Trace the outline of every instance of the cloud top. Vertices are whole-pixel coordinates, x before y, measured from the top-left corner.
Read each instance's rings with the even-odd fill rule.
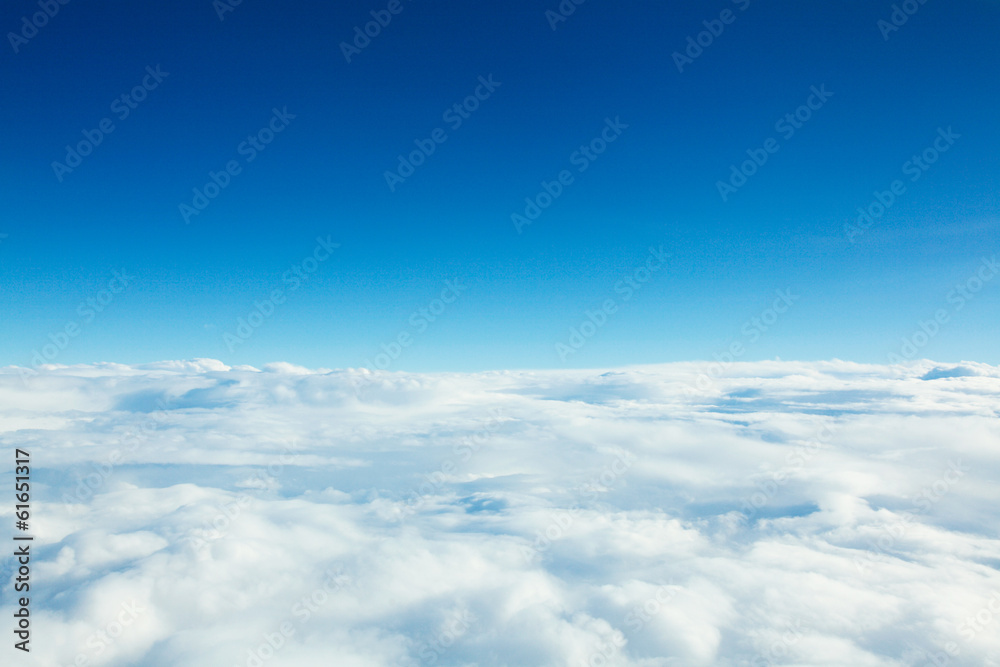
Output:
[[[880,366],[837,361],[736,363],[721,369],[695,363],[594,370],[419,374],[302,368],[277,362],[258,369],[201,359],[138,365],[50,366],[26,380],[15,366],[0,370],[0,437],[6,452],[18,446],[32,451],[36,587],[32,592],[35,646],[16,664],[190,666],[432,665],[866,665],[987,664],[997,656],[1000,603],[998,512],[1000,369],[985,364]],[[12,560],[4,561],[2,617],[10,619]],[[0,507],[4,525],[12,524],[10,503]]]

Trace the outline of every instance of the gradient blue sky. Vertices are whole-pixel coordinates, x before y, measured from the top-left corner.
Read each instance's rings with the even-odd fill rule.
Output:
[[[210,0],[159,5],[70,1],[15,53],[7,38],[0,49],[2,177],[0,363],[24,365],[72,320],[82,329],[51,361],[63,363],[214,357],[230,364],[292,363],[329,367],[363,366],[403,330],[415,336],[391,370],[582,367],[711,358],[737,340],[748,344],[741,359],[845,359],[881,363],[941,307],[951,319],[915,356],[998,363],[1000,280],[991,281],[957,313],[947,296],[999,250],[1000,128],[997,123],[1000,3],[930,0],[885,40],[876,23],[892,14],[891,2],[761,2],[637,3],[588,0],[553,31],[544,15],[557,1],[490,3],[402,2],[403,11],[348,64],[338,46],[389,2],[243,2],[220,20]],[[521,235],[509,217],[569,164],[572,152],[598,135],[608,116],[630,127]],[[320,234],[342,245],[272,316],[232,353],[222,339],[312,251]],[[449,137],[405,183],[390,191],[382,174],[439,126]],[[185,225],[177,207],[234,158],[243,170],[202,213]],[[563,361],[554,348],[609,296],[621,307],[584,347]],[[850,244],[843,225],[897,178],[907,189],[874,225]],[[725,203],[715,184],[771,136],[781,148]],[[51,165],[105,117],[116,129],[60,183]],[[671,56],[728,7],[736,19],[680,74]],[[455,131],[442,120],[442,112],[474,91],[478,77],[491,75],[502,85]],[[661,244],[672,260],[626,303],[614,287]],[[940,126],[962,135],[916,183],[902,172],[903,163],[933,144]],[[427,331],[417,332],[408,319],[456,278],[468,288]],[[811,87],[825,84],[833,96],[787,141],[774,122],[806,101]],[[267,124],[275,106],[297,116],[250,164],[236,146]],[[111,102],[141,82],[147,65],[170,73],[124,121],[110,110]],[[783,287],[801,298],[753,343],[740,328],[768,308]],[[78,315],[78,306],[106,286],[116,268],[135,277],[92,322]],[[39,11],[36,2],[8,2],[2,19],[3,33],[21,30],[21,17]]]

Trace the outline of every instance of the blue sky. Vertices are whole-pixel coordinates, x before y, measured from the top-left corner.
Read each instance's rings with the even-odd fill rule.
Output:
[[[893,14],[892,2],[847,2],[831,7],[740,0],[657,6],[589,0],[551,28],[557,2],[465,3],[400,2],[387,25],[348,61],[341,46],[391,3],[269,3],[246,0],[221,16],[211,1],[181,1],[140,9],[113,2],[69,2],[27,37],[10,39],[40,7],[36,2],[7,3],[0,70],[7,101],[0,109],[3,181],[0,255],[3,319],[0,364],[32,365],[36,352],[57,363],[213,357],[235,365],[282,361],[330,368],[375,364],[380,351],[402,337],[410,343],[386,366],[392,370],[590,367],[712,358],[740,342],[740,359],[841,359],[880,362],[915,339],[915,357],[995,363],[1000,297],[988,262],[998,251],[997,35],[1000,3],[927,1],[891,33],[878,25]],[[511,219],[565,170],[572,181],[520,234]],[[385,174],[441,128],[446,139],[401,183],[388,186]],[[896,181],[901,193],[852,243],[844,227]],[[53,166],[106,120],[114,127],[71,172]],[[724,200],[717,185],[753,154],[768,159]],[[197,216],[181,214],[211,179],[229,181]],[[609,299],[613,310],[578,350],[570,340]],[[702,31],[721,28],[709,43],[678,71],[677,58]],[[591,159],[578,152],[618,120],[613,141]],[[477,93],[460,125],[444,112]],[[259,302],[265,314],[247,337],[238,333]],[[776,290],[791,290],[793,305],[775,314]],[[652,247],[670,259],[646,276]],[[936,160],[925,169],[907,163],[927,150]],[[794,133],[776,122],[799,111]],[[978,287],[979,291],[959,299],[955,286]],[[317,237],[340,247],[317,251]]]

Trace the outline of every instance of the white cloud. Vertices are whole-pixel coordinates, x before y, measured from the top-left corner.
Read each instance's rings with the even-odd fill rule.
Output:
[[[17,368],[0,369],[0,434],[5,452],[27,447],[33,457],[33,642],[30,656],[0,648],[19,664],[49,667],[74,664],[214,667],[236,665],[524,665],[922,665],[945,656],[954,665],[983,665],[1000,647],[1000,617],[988,609],[992,593],[999,592],[1000,369],[983,364],[878,366],[837,361],[736,363],[706,382],[699,364],[673,364],[612,370],[418,374],[304,368],[282,363],[256,368],[202,359],[139,365],[50,366],[25,382]],[[12,619],[8,558],[0,617]],[[0,522],[12,525],[12,502],[0,506]]]

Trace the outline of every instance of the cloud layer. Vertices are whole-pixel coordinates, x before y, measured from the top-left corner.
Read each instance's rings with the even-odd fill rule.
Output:
[[[982,364],[879,366],[843,362],[678,364],[609,370],[421,374],[313,370],[278,363],[260,369],[196,360],[142,365],[54,366],[26,379],[17,367],[0,370],[0,437],[9,462],[14,447],[31,450],[33,486],[32,652],[16,663],[48,667],[70,665],[368,667],[430,665],[481,666],[856,665],[995,664],[1000,652],[1000,547],[997,503],[1000,498],[1000,369]],[[12,560],[4,563],[2,617],[10,624]],[[5,531],[13,524],[12,501],[0,506]]]

